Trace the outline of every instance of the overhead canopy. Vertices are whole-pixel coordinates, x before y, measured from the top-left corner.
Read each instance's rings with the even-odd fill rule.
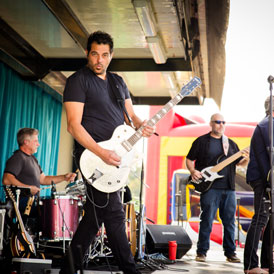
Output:
[[[114,40],[114,57],[108,70],[119,73],[124,79],[128,86],[135,104],[147,104],[152,105],[163,104],[176,94],[189,79],[195,75],[201,78],[203,84],[201,88],[182,100],[182,104],[202,104],[205,98],[213,98],[220,107],[225,74],[225,43],[229,12],[229,0],[167,0],[163,1],[157,0],[54,0],[1,0],[0,11],[0,60],[14,69],[26,80],[37,81],[41,80],[58,93],[62,95],[67,77],[86,63],[85,49],[88,36],[92,31],[101,30],[110,33]]]

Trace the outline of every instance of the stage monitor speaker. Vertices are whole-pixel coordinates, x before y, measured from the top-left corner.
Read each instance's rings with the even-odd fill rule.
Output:
[[[179,259],[184,255],[190,250],[192,246],[192,242],[190,238],[182,226],[166,225],[156,225],[146,224],[146,247],[148,254],[161,253],[167,257],[168,257],[168,248],[169,250],[168,243],[170,241],[177,241],[177,253],[176,258]]]

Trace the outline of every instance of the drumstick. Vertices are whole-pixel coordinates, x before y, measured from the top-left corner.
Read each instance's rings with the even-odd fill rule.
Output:
[[[43,187],[43,189],[47,189],[52,188],[52,185],[45,187]],[[79,172],[79,169],[78,169],[74,172],[77,173]]]

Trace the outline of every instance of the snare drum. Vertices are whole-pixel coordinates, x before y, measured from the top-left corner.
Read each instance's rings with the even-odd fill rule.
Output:
[[[126,231],[127,236],[130,246],[131,251],[133,255],[134,256],[135,256],[137,244],[136,232],[137,230],[137,221],[134,206],[134,204],[130,203],[126,203],[128,204],[124,204],[125,217],[126,217],[125,221]]]
[[[78,199],[73,197],[63,195],[65,196],[56,196],[51,199],[43,199],[40,201],[41,213],[42,238],[55,241],[64,240],[71,240],[73,235],[78,227],[79,219]]]

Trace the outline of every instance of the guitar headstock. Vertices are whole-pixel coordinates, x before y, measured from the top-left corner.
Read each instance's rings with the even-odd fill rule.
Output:
[[[15,202],[15,197],[10,187],[8,186],[6,186],[5,189],[5,191],[7,195],[12,201],[13,202]]]
[[[190,80],[187,84],[183,86],[180,92],[180,93],[182,96],[186,96],[193,92],[195,88],[199,87],[202,83],[199,77],[195,76],[194,78]]]

